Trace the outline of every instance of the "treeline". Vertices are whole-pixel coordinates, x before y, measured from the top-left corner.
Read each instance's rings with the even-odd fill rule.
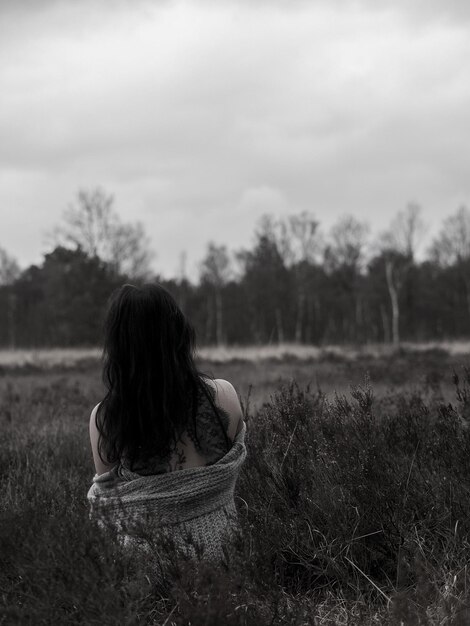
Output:
[[[0,347],[23,347],[95,345],[100,342],[102,319],[106,301],[111,291],[124,282],[158,281],[171,291],[194,324],[201,344],[239,344],[289,342],[321,344],[416,341],[470,337],[470,211],[464,206],[444,220],[440,231],[422,259],[416,256],[426,230],[420,207],[413,203],[394,217],[388,230],[371,241],[369,225],[351,216],[342,217],[326,235],[312,214],[305,212],[279,219],[267,215],[258,223],[251,248],[232,252],[225,247],[210,242],[199,268],[199,282],[190,281],[183,270],[178,278],[166,280],[150,272],[151,246],[140,223],[123,223],[113,208],[113,199],[100,189],[80,192],[75,203],[64,213],[62,224],[51,235],[51,249],[39,266],[34,265],[22,271],[4,250],[0,248]]]

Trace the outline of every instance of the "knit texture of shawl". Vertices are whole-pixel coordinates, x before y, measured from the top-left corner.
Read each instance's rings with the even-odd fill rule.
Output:
[[[179,548],[192,555],[201,554],[209,558],[221,558],[223,545],[237,526],[234,498],[235,485],[242,465],[246,456],[245,437],[246,427],[244,423],[230,449],[221,459],[212,465],[179,470],[162,474],[142,476],[118,465],[108,472],[95,476],[87,496],[91,506],[91,515],[97,517],[100,524],[109,523],[114,525],[124,545],[132,544],[137,537],[132,529],[145,520],[146,525],[170,538]]]

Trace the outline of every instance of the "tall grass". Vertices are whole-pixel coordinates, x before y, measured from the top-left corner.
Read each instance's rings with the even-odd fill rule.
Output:
[[[198,625],[323,624],[470,624],[468,555],[470,520],[470,377],[467,372],[461,380],[455,377],[456,400],[451,406],[429,388],[375,399],[368,382],[332,399],[293,383],[278,390],[254,415],[247,406],[249,456],[239,482],[237,500],[242,533],[219,566],[176,561],[164,585],[154,583],[150,561],[121,551],[111,534],[101,533],[88,516],[86,493],[93,475],[87,436],[88,414],[99,389],[94,379],[12,377],[0,379],[0,604],[0,624],[194,624]]]

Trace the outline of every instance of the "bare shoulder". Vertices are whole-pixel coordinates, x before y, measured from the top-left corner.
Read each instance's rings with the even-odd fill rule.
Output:
[[[217,405],[228,414],[230,420],[229,429],[229,436],[233,439],[242,427],[243,425],[243,415],[238,395],[234,387],[229,381],[222,379],[207,379],[207,381],[215,391],[215,400]]]
[[[89,426],[90,443],[95,467],[96,474],[101,474],[109,470],[113,465],[103,461],[99,454],[98,448],[99,442],[99,432],[97,428],[96,421],[96,414],[100,403],[98,403],[91,412]]]
[[[98,403],[92,410],[90,416],[89,425],[90,437],[93,442],[93,439],[97,438],[98,432],[96,424],[96,417],[98,409],[101,403]]]
[[[90,417],[90,422],[95,422],[96,424],[96,415],[101,402],[99,402],[92,410]]]
[[[240,406],[238,396],[236,391],[232,384],[228,381],[223,379],[207,379],[207,381],[215,391],[217,400],[219,400],[222,405],[225,405],[225,403],[234,403]]]

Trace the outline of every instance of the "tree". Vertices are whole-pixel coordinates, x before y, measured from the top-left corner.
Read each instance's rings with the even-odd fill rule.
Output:
[[[459,290],[462,295],[465,302],[468,316],[470,316],[470,212],[467,207],[462,206],[452,215],[445,219],[439,234],[434,240],[431,246],[430,255],[433,261],[439,266],[449,271],[453,269],[457,275],[460,286]]]
[[[400,294],[406,277],[414,263],[417,248],[425,232],[425,225],[421,215],[421,207],[411,202],[404,211],[400,211],[392,221],[389,230],[382,235],[381,247],[384,261],[385,277],[391,303],[392,321],[392,341],[396,346],[400,341]]]
[[[325,251],[325,260],[329,269],[337,269],[343,267],[353,268],[355,272],[360,272],[364,266],[366,253],[366,249],[370,228],[368,223],[357,220],[353,215],[345,215],[337,221],[331,229],[329,238],[330,242]]]
[[[255,244],[252,250],[245,250],[238,253],[238,259],[243,265],[244,270],[242,279],[250,312],[251,335],[257,343],[266,342],[270,343],[275,335],[278,343],[283,343],[285,338],[285,325],[291,302],[290,294],[289,273],[285,263],[285,258],[279,249],[280,245],[275,231],[270,228],[276,222],[263,219],[259,224],[255,237]]]
[[[15,259],[8,254],[3,248],[0,248],[0,286],[7,288],[5,300],[6,304],[6,325],[8,329],[8,341],[10,349],[16,346],[15,320],[17,307],[17,302],[16,295],[13,289],[9,288],[20,275],[20,269],[18,264]]]
[[[130,223],[123,223],[114,208],[114,198],[99,187],[91,190],[79,190],[76,201],[63,212],[63,223],[51,234],[56,245],[78,248],[82,250],[90,257],[97,257],[111,266],[115,272],[136,280],[144,280],[150,276],[150,262],[153,256],[150,250],[149,240],[145,233],[143,226],[140,222]]]
[[[384,235],[384,240],[387,247],[399,253],[410,260],[410,262],[414,262],[417,250],[422,241],[427,229],[426,225],[422,217],[422,208],[417,203],[409,203],[404,211],[399,211],[393,219],[388,231]]]
[[[288,221],[289,228],[293,242],[293,246],[297,260],[301,262],[314,263],[318,260],[323,248],[323,241],[319,229],[319,222],[312,214],[306,211],[289,216]]]
[[[209,242],[207,249],[206,255],[200,266],[200,273],[201,283],[210,285],[214,293],[216,337],[216,341],[219,346],[224,343],[223,310],[222,292],[224,287],[230,278],[231,273],[230,260],[226,246],[217,246],[214,242]],[[208,320],[210,321],[211,317],[209,308]]]
[[[336,282],[338,294],[335,301],[340,309],[339,314],[339,321],[341,325],[343,337],[350,340],[359,340],[362,332],[363,320],[363,299],[361,295],[362,277],[365,264],[367,247],[370,228],[368,223],[360,221],[351,215],[345,215],[334,224],[329,234],[329,241],[325,251],[325,268],[334,284]]]
[[[306,338],[311,341],[313,309],[319,307],[317,291],[313,278],[315,273],[311,271],[313,267],[317,263],[323,248],[323,242],[319,227],[319,223],[314,216],[306,211],[289,216],[282,226],[283,238],[286,242],[283,247],[289,251],[288,261],[290,262],[296,289],[296,306],[294,340],[299,343]]]
[[[12,283],[16,280],[20,274],[20,269],[18,264],[15,259],[8,254],[5,249],[0,247],[0,286],[13,284]]]
[[[430,249],[430,256],[439,265],[445,267],[470,259],[470,210],[466,207],[462,205],[455,213],[444,220],[440,233],[434,240]]]
[[[42,266],[32,266],[24,271],[14,286],[18,302],[16,321],[18,343],[25,345],[71,346],[74,345],[95,345],[101,340],[103,316],[107,300],[110,294],[122,281],[122,277],[116,274],[97,256],[91,257],[78,248],[74,250],[68,248],[58,247],[45,255]]]

